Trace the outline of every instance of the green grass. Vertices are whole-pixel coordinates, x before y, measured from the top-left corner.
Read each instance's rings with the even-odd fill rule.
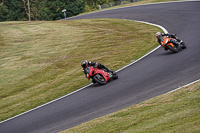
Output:
[[[67,94],[80,88],[92,82],[85,78],[80,65],[81,61],[85,59],[100,62],[112,69],[117,70],[122,67],[137,59],[149,51],[158,46],[154,35],[157,31],[161,31],[159,28],[148,25],[126,20],[112,19],[93,19],[91,20],[56,21],[52,22],[39,21],[33,22],[1,22],[0,25],[0,121],[4,120],[26,111]]]
[[[63,133],[161,133],[159,132],[166,133],[199,133],[200,131],[200,81],[196,83],[187,87],[182,88],[176,91],[155,97],[149,100],[143,102],[137,105],[135,105],[102,117],[93,120],[62,132]]]

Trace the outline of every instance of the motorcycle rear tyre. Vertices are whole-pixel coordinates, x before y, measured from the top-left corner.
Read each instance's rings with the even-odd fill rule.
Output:
[[[96,74],[95,76],[94,74],[93,79],[94,81],[102,85],[105,85],[107,83],[105,79],[102,75],[98,74],[100,76],[102,76],[100,77],[104,80],[103,81],[99,80]]]
[[[177,53],[180,51],[176,48],[175,50],[170,44],[168,47],[172,52]]]

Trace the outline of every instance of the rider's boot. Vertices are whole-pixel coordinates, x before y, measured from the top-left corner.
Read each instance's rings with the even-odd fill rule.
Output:
[[[95,83],[96,83],[96,81],[92,79],[92,82]]]

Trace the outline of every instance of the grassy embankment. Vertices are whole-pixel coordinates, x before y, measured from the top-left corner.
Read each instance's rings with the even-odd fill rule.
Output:
[[[46,22],[1,22],[0,25],[0,122],[23,112],[67,94],[90,83],[84,76],[80,63],[84,59],[101,62],[110,68],[116,70],[137,59],[158,45],[154,35],[156,31],[162,31],[156,27],[131,21],[112,19],[96,19],[92,20],[86,20]]]
[[[166,133],[200,133],[200,81],[194,84],[180,89],[173,92],[158,96],[151,99],[143,102],[137,105],[135,105],[105,116],[98,118],[70,129],[62,132],[63,133],[122,133],[161,133],[159,132]]]

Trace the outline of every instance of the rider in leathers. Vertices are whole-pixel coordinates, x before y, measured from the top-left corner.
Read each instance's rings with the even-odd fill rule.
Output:
[[[83,69],[83,71],[86,77],[87,77],[87,73],[85,69],[90,66],[94,66],[100,69],[103,69],[108,72],[113,73],[114,73],[114,71],[106,67],[102,64],[97,62],[90,62],[92,61],[88,62],[86,61],[88,60],[83,60],[81,63],[81,65]]]
[[[156,35],[157,40],[160,45],[161,45],[161,41],[165,38],[163,37],[166,36],[176,39],[178,41],[174,41],[171,43],[180,43],[180,45],[183,45],[183,41],[179,39],[177,39],[179,38],[175,36],[177,35],[168,33],[166,34],[162,33],[162,34],[159,32],[158,32],[154,35]],[[168,50],[168,48],[165,48],[165,50]]]

